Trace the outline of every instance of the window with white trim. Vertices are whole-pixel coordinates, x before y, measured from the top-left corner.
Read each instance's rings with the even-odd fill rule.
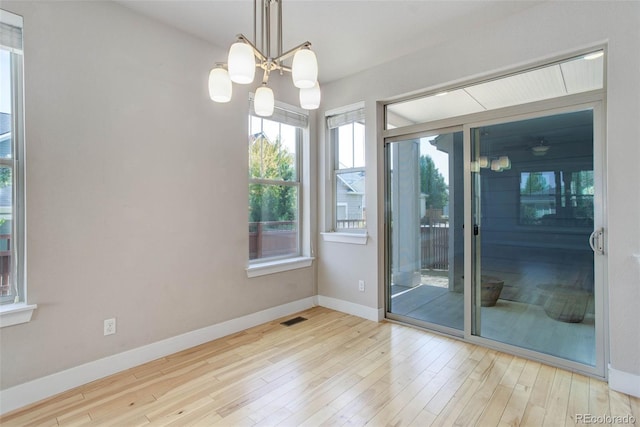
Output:
[[[22,18],[1,9],[0,14],[0,300],[2,304],[11,304],[22,303],[26,301],[24,266],[24,172],[23,73]]]
[[[302,197],[301,172],[301,150],[303,138],[308,126],[308,116],[276,105],[274,113],[271,117],[265,118],[252,114],[249,118],[249,256],[250,262],[256,262],[297,257],[301,255],[301,238],[300,209]]]
[[[333,227],[335,231],[366,230],[366,199],[365,184],[366,180],[365,165],[365,143],[364,108],[359,108],[348,112],[327,116],[327,122],[333,154]]]

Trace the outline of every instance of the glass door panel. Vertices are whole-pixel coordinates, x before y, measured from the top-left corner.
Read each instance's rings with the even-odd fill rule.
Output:
[[[472,334],[500,342],[595,367],[596,363],[596,320],[594,254],[589,243],[594,227],[594,202],[596,186],[594,180],[594,111],[591,109],[471,128],[471,191],[473,231],[472,236]]]
[[[463,136],[462,131],[419,137],[387,143],[386,150],[388,249],[387,310],[390,315],[415,324],[423,324],[460,334],[464,329],[464,245]]]

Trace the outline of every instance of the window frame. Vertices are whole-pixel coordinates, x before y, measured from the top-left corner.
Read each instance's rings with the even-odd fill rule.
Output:
[[[296,253],[268,257],[252,258],[249,250],[248,255],[248,276],[252,277],[262,275],[254,272],[264,268],[266,274],[290,269],[285,265],[295,265],[290,268],[300,268],[293,261],[302,258],[303,248],[303,181],[303,143],[305,139],[305,132],[308,132],[308,115],[293,107],[280,103],[276,104],[276,112],[273,116],[267,117],[258,116],[253,110],[253,103],[251,99],[251,107],[248,117],[248,153],[250,157],[252,120],[260,120],[262,132],[265,120],[277,123],[281,126],[286,125],[295,127],[295,155],[293,156],[295,164],[295,174],[293,180],[282,180],[262,178],[253,178],[249,169],[248,172],[248,190],[253,185],[280,186],[287,186],[295,188],[297,192],[296,203],[296,218],[297,222],[296,239]],[[306,124],[303,128],[300,123],[291,122],[287,119],[291,115],[305,116]],[[283,268],[273,266],[281,263]],[[249,157],[248,168],[251,161]],[[305,261],[303,266],[307,266]]]
[[[0,9],[0,23],[3,33],[6,29],[11,36],[3,39],[10,45],[4,44],[0,45],[0,49],[9,52],[11,72],[11,130],[12,158],[0,158],[0,166],[12,168],[12,222],[10,246],[11,256],[12,287],[14,294],[0,297],[0,327],[4,327],[29,322],[37,305],[28,303],[26,268],[26,211],[25,168],[24,161],[25,157],[24,94],[24,53],[22,32],[23,26],[23,17],[4,10]]]
[[[363,173],[366,188],[366,126],[364,110],[364,103],[359,103],[338,111],[328,112],[325,118],[329,136],[329,142],[331,153],[331,191],[330,191],[332,203],[331,212],[331,231],[337,233],[367,233],[367,224],[366,217],[362,219],[363,227],[338,227],[338,203],[339,205],[337,190],[338,176],[342,174],[353,173]],[[359,123],[363,125],[363,135],[364,139],[363,152],[363,156],[364,166],[345,168],[340,168],[339,144],[340,144],[339,132],[341,127],[347,125],[352,125],[352,136],[355,131],[353,128],[355,123]],[[355,142],[352,137],[352,152],[355,153]],[[364,212],[366,212],[366,204],[360,208]],[[355,155],[352,154],[353,164],[355,164]],[[366,190],[362,193],[366,201]],[[348,206],[346,210],[348,215]]]
[[[542,170],[535,170],[523,169],[519,171],[521,181],[524,173],[532,174],[539,173],[548,173],[553,174],[555,183],[560,182],[560,188],[555,184],[553,193],[545,195],[554,200],[554,216],[560,210],[568,207],[562,205],[568,195],[571,199],[586,198],[591,197],[591,204],[593,204],[593,194],[580,194],[571,192],[567,193],[565,190],[562,178],[563,174],[569,173],[570,174],[586,172],[591,172],[593,181],[593,170],[575,168],[575,170],[558,168],[553,167]],[[523,195],[525,200],[533,195],[522,193],[522,186],[519,184],[518,197],[518,227],[532,227],[536,229],[549,228],[556,228],[559,226],[552,224],[541,224],[523,222],[522,213],[523,206],[527,204],[523,202]],[[593,224],[587,225],[576,225],[569,227],[576,230],[593,228]],[[563,218],[567,220],[577,220],[585,218],[573,217],[571,218]],[[562,228],[567,229],[566,223]],[[595,218],[588,218],[592,221]],[[537,219],[542,221],[542,217]],[[560,200],[560,205],[557,204]]]

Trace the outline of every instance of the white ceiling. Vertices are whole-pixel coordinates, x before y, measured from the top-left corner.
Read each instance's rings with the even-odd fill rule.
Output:
[[[387,111],[387,126],[391,128],[429,122],[447,118],[560,97],[602,88],[604,81],[604,66],[603,57],[589,60],[581,56],[567,61],[485,82],[450,91],[400,102],[389,105]]]
[[[285,51],[305,41],[310,41],[319,61],[319,79],[321,83],[332,81],[425,48],[436,45],[476,28],[486,27],[490,23],[533,6],[540,1],[412,1],[398,0],[374,1],[284,0],[283,5],[283,47]],[[253,39],[253,0],[164,0],[115,0],[119,3],[135,11],[172,26],[226,49],[235,39],[235,35],[242,33]],[[211,58],[211,64],[227,60],[223,58]]]

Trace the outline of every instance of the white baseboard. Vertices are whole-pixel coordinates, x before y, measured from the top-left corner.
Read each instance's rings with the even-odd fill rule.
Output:
[[[354,303],[329,297],[318,295],[317,298],[317,305],[363,318],[377,322],[381,321],[384,317],[384,309],[377,309]]]
[[[608,382],[611,389],[640,398],[640,375],[633,374],[615,369],[609,366]]]
[[[116,373],[171,354],[268,322],[289,315],[305,310],[314,306],[314,296],[271,308],[190,332],[97,360],[0,391],[0,415],[54,395]]]

